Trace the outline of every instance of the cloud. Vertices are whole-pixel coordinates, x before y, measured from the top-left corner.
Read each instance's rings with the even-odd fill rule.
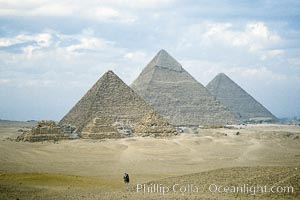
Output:
[[[81,53],[85,51],[96,52],[106,50],[114,46],[114,43],[98,37],[93,36],[93,32],[89,30],[83,30],[81,34],[69,35],[63,34],[49,30],[44,31],[44,32],[36,34],[20,34],[13,37],[6,37],[0,38],[0,50],[10,52],[10,48],[15,50],[19,47],[19,52],[29,59],[33,58],[34,55],[42,51],[47,52],[55,51],[64,52],[64,55],[68,55],[72,53]]]
[[[0,80],[7,80],[0,83],[18,87],[32,87],[35,83],[39,87],[49,87],[53,82],[67,85],[70,83],[69,88],[74,84],[74,80],[80,85],[89,85],[98,78],[103,73],[108,70],[113,70],[120,75],[124,77],[124,81],[130,83],[137,75],[140,69],[149,57],[146,57],[146,53],[142,51],[132,51],[122,47],[117,43],[95,35],[93,29],[84,29],[80,34],[63,34],[53,30],[46,30],[40,33],[32,34],[19,34],[15,36],[1,38],[0,55],[0,59],[3,63],[0,66],[1,73]],[[19,50],[12,52],[10,49],[12,48]]]
[[[244,80],[245,79],[252,80],[254,79],[258,81],[265,81],[269,82],[278,81],[284,81],[288,79],[287,75],[276,73],[270,70],[265,67],[256,67],[254,68],[235,68],[227,69],[228,73],[232,74],[235,76],[242,76]]]
[[[51,34],[47,33],[42,33],[38,34],[31,35],[27,34],[20,34],[14,37],[2,38],[0,38],[0,51],[3,50],[8,50],[12,49],[16,50],[19,46],[20,50],[16,52],[23,52],[25,53],[27,58],[29,59],[31,58],[34,51],[49,47],[51,45],[52,41]]]
[[[163,8],[166,6],[170,5],[175,1],[171,0],[113,0],[115,1],[107,0],[93,0],[86,2],[81,1],[77,0],[66,0],[62,1],[54,0],[41,0],[37,1],[31,0],[12,0],[8,1],[4,0],[0,0],[0,16],[30,17],[67,17],[78,18],[88,20],[92,20],[96,21],[109,23],[110,22],[114,22],[126,24],[131,24],[138,20],[138,16],[141,12],[142,8],[144,13],[147,10],[154,10]]]
[[[141,61],[147,61],[145,60],[146,58],[146,54],[143,52],[137,51],[135,52],[129,52],[124,55],[124,58],[132,60]]]
[[[53,16],[58,17],[67,16],[71,16],[75,14],[78,9],[78,7],[72,4],[70,3],[72,2],[66,2],[60,1],[62,2],[56,2],[44,4],[30,10],[23,12],[23,9],[22,11],[25,15],[34,16]]]
[[[128,12],[124,12],[128,9],[119,9],[117,5],[112,3],[111,7],[108,2],[102,1],[101,2],[95,1],[91,1],[88,3],[83,3],[80,1],[72,1],[68,0],[64,1],[53,1],[49,0],[35,1],[23,1],[13,0],[8,2],[6,1],[0,1],[0,16],[33,17],[71,17],[75,19],[78,18],[89,20],[93,20],[103,22],[111,22],[126,23],[130,24],[136,21],[137,17],[133,15]]]
[[[8,47],[13,45],[25,43],[30,42],[36,42],[38,46],[45,47],[46,47],[50,46],[51,42],[51,35],[47,33],[42,33],[38,34],[31,35],[27,34],[20,34],[14,37],[2,38],[0,38],[0,47]]]
[[[258,79],[272,81],[286,80],[287,77],[300,72],[296,68],[296,65],[289,65],[295,68],[287,70],[287,61],[296,64],[298,59],[291,55],[289,49],[282,47],[287,43],[285,39],[264,22],[256,21],[257,22],[250,21],[245,23],[219,22],[206,21],[204,22],[195,24],[185,27],[187,31],[182,34],[175,48],[178,55],[185,55],[184,66],[193,70],[201,82],[206,83],[218,73],[223,72],[232,74],[243,77],[251,82],[259,81]],[[251,77],[250,81],[247,77]]]
[[[97,51],[104,48],[107,44],[107,42],[101,39],[93,37],[90,37],[86,38],[81,38],[79,42],[81,43],[77,44],[76,44],[68,46],[66,49],[69,52],[79,52],[85,50],[92,50]]]
[[[98,6],[99,7],[92,8],[87,12],[82,12],[81,15],[83,18],[87,18],[89,19],[98,21],[103,22],[111,22],[116,21],[129,24],[133,23],[137,20],[137,16],[124,12],[115,8],[110,7]]]
[[[255,53],[259,51],[268,51],[269,48],[273,48],[276,44],[280,43],[281,39],[279,35],[270,31],[268,27],[262,22],[249,22],[243,27],[236,27],[231,23],[221,23],[209,22],[205,22],[200,24],[196,24],[189,27],[183,37],[183,41],[180,44],[184,46],[191,45],[190,43],[197,42],[203,46],[213,46],[220,45],[237,48],[243,48],[251,52]],[[195,41],[189,41],[193,39]],[[281,49],[281,54],[283,51]]]
[[[7,79],[0,79],[0,86],[4,86],[10,83],[11,80]]]

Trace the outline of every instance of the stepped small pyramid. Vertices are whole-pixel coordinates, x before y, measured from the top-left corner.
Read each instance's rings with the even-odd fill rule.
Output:
[[[37,123],[37,125],[30,130],[29,131],[25,131],[20,135],[16,138],[16,141],[38,142],[49,141],[56,141],[60,140],[67,139],[69,138],[69,134],[65,134],[62,129],[61,127],[57,126],[55,122],[50,120],[42,120]]]
[[[208,83],[207,88],[210,92],[213,95],[227,107],[242,121],[246,121],[253,118],[268,118],[276,120],[276,117],[261,104],[227,76],[223,73],[219,73],[211,82]]]
[[[203,85],[198,82],[187,72],[183,68],[180,64],[164,50],[161,50],[143,70],[137,79],[132,83],[131,87],[142,97],[172,125],[181,126],[215,125],[222,125],[236,122],[235,118],[226,107],[225,107],[212,96]]]
[[[147,103],[128,86],[116,75],[111,71],[109,71],[104,74],[84,96],[80,100],[59,123],[61,125],[70,125],[76,127],[76,132],[80,132],[82,138],[102,139],[103,138],[117,138],[122,137],[126,134],[131,133],[135,133],[136,135],[149,136],[146,134],[149,130],[143,129],[144,133],[139,133],[135,132],[135,128],[147,114],[155,112]],[[147,127],[161,136],[175,134],[177,131],[168,124],[164,126],[154,126],[158,123],[153,119],[152,124],[155,125]]]

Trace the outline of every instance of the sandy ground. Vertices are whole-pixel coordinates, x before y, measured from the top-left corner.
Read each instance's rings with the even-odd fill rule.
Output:
[[[61,141],[56,145],[52,142],[36,143],[11,142],[7,137],[15,137],[21,133],[16,130],[31,125],[26,123],[13,123],[9,124],[1,122],[0,127],[0,199],[129,199],[187,199],[209,198],[213,199],[252,198],[259,197],[272,199],[276,198],[283,199],[300,199],[299,187],[300,177],[300,127],[283,125],[251,125],[239,127],[232,129],[187,129],[179,136],[166,139],[142,138],[129,138],[117,140],[83,140]],[[292,185],[295,191],[291,194],[259,194],[213,193],[207,189],[204,191],[185,194],[170,192],[164,195],[160,193],[137,192],[136,188],[137,184],[149,183],[167,185],[179,183],[189,184],[189,180],[200,188],[213,182],[221,184],[237,185],[246,184]],[[130,185],[124,185],[122,181],[123,172],[129,173],[131,181]]]

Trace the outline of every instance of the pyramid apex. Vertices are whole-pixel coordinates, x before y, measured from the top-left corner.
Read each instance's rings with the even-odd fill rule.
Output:
[[[222,73],[219,73],[208,83],[206,87],[209,89],[207,90],[209,90],[215,87],[218,87],[218,85],[223,84],[225,83],[223,82],[231,82],[232,84],[236,84],[232,79],[231,81],[231,77],[230,79],[226,74],[221,72]]]
[[[219,76],[223,76],[227,77],[228,76],[224,73],[222,72],[216,75]]]
[[[104,73],[102,77],[108,77],[106,76],[113,77],[118,77],[112,70],[108,70],[108,71]]]
[[[171,57],[173,56],[169,56],[171,55],[164,49],[162,49],[157,53],[156,57],[161,58],[159,57],[168,58],[168,57],[173,59],[175,59]]]
[[[161,67],[166,68],[172,70],[178,71],[182,71],[183,70],[181,64],[176,61],[166,50],[162,49],[156,54],[156,55],[153,59],[149,64],[153,67]]]
[[[224,73],[220,73],[216,75],[214,79],[215,80],[221,79],[225,80],[229,80],[233,81]]]
[[[112,70],[108,70],[105,74],[115,74]]]
[[[161,49],[158,53],[159,54],[163,53],[167,53],[168,55],[168,53],[165,49]]]

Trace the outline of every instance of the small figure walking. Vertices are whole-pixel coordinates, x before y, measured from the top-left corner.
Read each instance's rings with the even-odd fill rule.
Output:
[[[123,179],[125,184],[128,184],[129,182],[129,175],[126,173],[124,173]]]

